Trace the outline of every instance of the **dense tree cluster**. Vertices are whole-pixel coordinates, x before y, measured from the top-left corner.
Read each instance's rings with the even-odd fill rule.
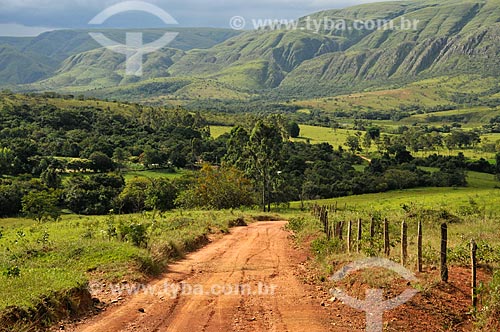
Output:
[[[206,122],[199,114],[192,114],[185,111],[136,106],[122,111],[90,107],[77,107],[59,108],[43,101],[38,104],[4,105],[0,110],[2,120],[0,130],[0,175],[12,175],[36,173],[42,158],[49,156],[65,157],[75,159],[66,165],[59,165],[75,170],[92,170],[96,172],[111,172],[116,166],[112,158],[117,162],[124,162],[130,159],[143,162],[147,167],[155,166],[160,167],[170,166],[183,167],[196,163],[205,151],[211,151],[211,147],[205,145],[209,132]]]
[[[434,154],[427,157],[416,160],[415,163],[420,166],[439,168],[441,167],[445,167],[449,169],[460,169],[484,173],[495,174],[495,171],[498,166],[489,163],[486,159],[482,158],[478,160],[469,160],[465,158],[464,154],[460,152],[457,156],[445,156]]]
[[[243,206],[252,206],[255,202],[255,198],[253,194],[253,187],[251,181],[244,176],[243,172],[231,167],[219,167],[205,164],[198,174],[195,176],[193,185],[188,189],[182,192],[177,199],[177,204],[189,208],[226,209]]]
[[[165,179],[158,179],[138,178],[132,179],[125,184],[125,180],[121,175],[114,173],[85,174],[76,174],[71,176],[61,185],[56,188],[51,188],[45,183],[39,179],[31,179],[20,177],[13,179],[0,179],[0,217],[12,216],[22,212],[27,216],[39,221],[50,219],[57,219],[63,209],[68,209],[77,214],[90,215],[103,215],[111,213],[133,213],[148,210],[166,211],[175,207],[174,202],[180,190],[185,189],[186,185],[183,181],[172,181]]]
[[[484,128],[487,132],[494,133],[500,133],[500,116],[497,116],[491,119],[490,120],[489,124],[485,125],[484,124]]]

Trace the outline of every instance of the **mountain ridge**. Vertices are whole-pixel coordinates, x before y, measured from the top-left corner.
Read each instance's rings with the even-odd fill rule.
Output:
[[[124,58],[99,48],[86,50],[70,45],[58,49],[66,56],[47,78],[19,88],[31,91],[54,90],[68,92],[76,91],[99,96],[100,90],[114,91],[123,98],[122,90],[148,86],[141,95],[146,99],[148,95],[158,95],[154,88],[155,81],[165,85],[175,81],[174,87],[190,85],[194,95],[199,94],[200,81],[215,82],[213,86],[231,87],[237,95],[269,95],[275,98],[307,98],[353,92],[385,86],[406,84],[429,78],[451,75],[471,75],[500,76],[500,0],[468,0],[463,2],[426,0],[374,3],[318,12],[299,19],[297,28],[291,30],[271,28],[237,33],[221,29],[204,45],[198,43],[200,36],[210,35],[209,30],[199,29],[191,33],[191,42],[199,47],[182,47],[182,40],[173,43],[159,53],[146,57],[144,78],[130,78],[123,76]],[[396,29],[329,29],[325,26],[315,32],[307,28],[307,20],[325,20],[344,20],[349,27],[356,20],[394,20]],[[419,22],[414,29],[401,29],[402,21]],[[52,54],[56,48],[46,46],[41,55]],[[112,37],[118,35],[124,31],[114,31]],[[167,96],[173,93],[169,84]],[[33,41],[27,45],[41,45]]]

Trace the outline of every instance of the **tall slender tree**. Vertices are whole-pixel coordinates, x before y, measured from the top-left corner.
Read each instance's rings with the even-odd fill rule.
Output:
[[[282,127],[278,125],[277,117],[257,121],[250,135],[242,127],[238,127],[232,130],[228,142],[227,153],[224,159],[224,163],[235,166],[246,173],[248,177],[252,179],[261,194],[261,205],[264,212],[270,211],[271,201],[271,193],[274,183],[278,181],[281,173],[281,163],[284,138],[283,134],[284,132]]]
[[[270,211],[271,207],[270,193],[273,181],[277,181],[280,171],[283,143],[283,137],[279,128],[267,124],[263,121],[259,121],[255,126],[250,136],[247,150],[250,157],[247,171],[253,177],[260,187],[262,195],[262,207],[264,212]]]

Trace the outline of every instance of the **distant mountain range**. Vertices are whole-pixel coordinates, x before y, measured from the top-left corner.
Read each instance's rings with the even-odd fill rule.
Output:
[[[0,37],[0,81],[2,85],[11,84],[27,84],[64,74],[73,70],[75,66],[88,66],[88,72],[95,68],[99,68],[109,71],[109,67],[118,68],[124,63],[125,57],[105,50],[95,40],[90,37],[89,32],[103,32],[108,38],[124,43],[125,33],[130,31],[112,29],[114,30],[61,30],[44,33],[37,37],[22,38],[8,37]],[[159,64],[172,53],[177,53],[181,54],[194,48],[209,48],[239,34],[239,32],[227,29],[197,28],[187,29],[169,29],[169,31],[179,33],[176,39],[168,46],[173,49],[153,54]],[[166,32],[161,29],[140,30],[144,34],[145,43],[158,39]],[[68,86],[69,82],[63,82],[64,86]],[[96,78],[101,74],[96,73]]]
[[[308,98],[354,92],[375,88],[399,86],[429,78],[458,75],[471,75],[498,78],[500,73],[500,0],[433,1],[403,1],[367,4],[344,9],[323,11],[301,19],[294,29],[267,29],[242,33],[223,29],[176,29],[181,33],[168,47],[145,57],[144,76],[140,78],[125,76],[125,57],[102,48],[88,36],[88,31],[58,31],[45,33],[35,38],[0,38],[0,85],[23,91],[55,91],[90,94],[102,97],[113,97],[129,99],[145,99],[153,97],[184,98],[243,98],[258,94],[265,94],[280,98]],[[323,22],[345,20],[348,27],[357,20],[394,20],[395,29],[333,29],[325,25],[318,29],[309,29],[308,21]],[[124,41],[124,30],[104,31],[110,38]],[[404,30],[398,24],[402,19],[417,22],[416,29]],[[146,30],[147,40],[157,39],[164,30]]]

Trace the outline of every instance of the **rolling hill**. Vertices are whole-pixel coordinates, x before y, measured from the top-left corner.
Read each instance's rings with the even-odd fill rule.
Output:
[[[56,64],[56,62],[47,57],[35,53],[27,52],[23,52],[10,45],[0,45],[0,79],[2,83],[19,84],[36,81],[42,79],[51,73]]]
[[[59,89],[62,87],[70,87],[72,91],[82,90],[85,91],[90,86],[97,88],[101,88],[122,85],[137,82],[136,76],[129,76],[125,75],[126,60],[124,55],[112,51],[104,48],[98,48],[93,50],[74,55],[63,61],[59,68],[52,77],[38,83],[34,83],[33,86],[36,90],[47,88],[52,88]],[[144,72],[143,79],[149,79],[161,77],[169,77],[168,69],[174,62],[185,54],[182,50],[169,48],[165,48],[158,52],[151,53],[144,56],[144,61],[143,68]]]

